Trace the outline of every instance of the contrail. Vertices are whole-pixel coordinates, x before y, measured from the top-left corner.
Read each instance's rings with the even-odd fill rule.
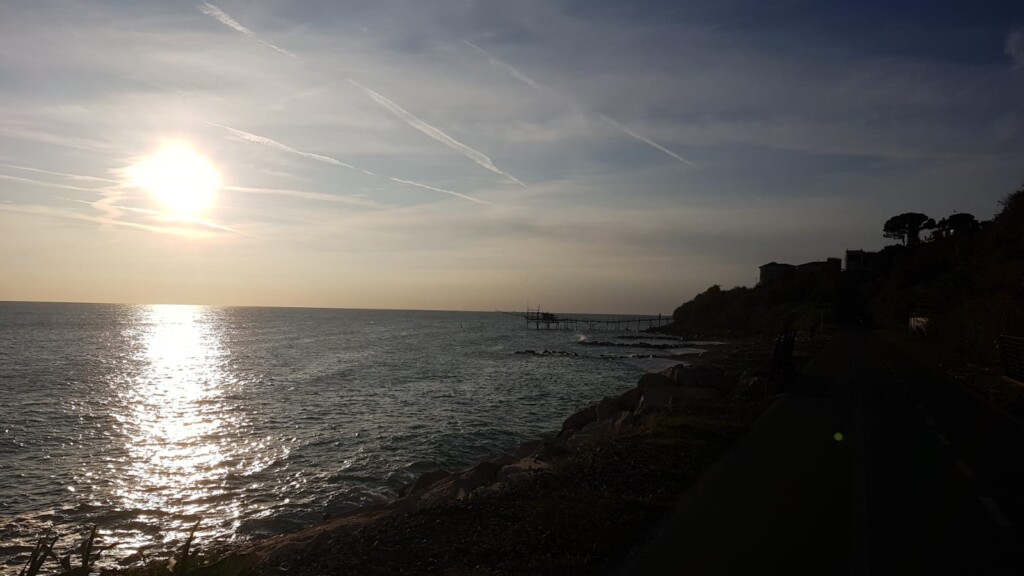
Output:
[[[473,202],[486,205],[492,205],[491,203],[460,193],[411,181],[393,177],[389,177],[389,180],[400,183],[427,189],[451,195]]]
[[[558,93],[519,71],[515,67],[496,58],[485,50],[466,40],[462,42],[474,49],[486,58],[492,66],[502,69],[511,76],[537,90],[554,94],[578,108],[586,110],[580,104],[572,99]],[[598,114],[602,119],[616,127],[631,137],[652,147],[668,155],[681,162],[693,167],[700,166],[694,162],[684,158],[654,141],[638,133],[604,114]]]
[[[284,196],[309,200],[339,203],[369,208],[380,207],[380,205],[371,201],[343,196],[339,196],[323,193],[311,192],[299,190],[235,186],[222,186],[224,190],[255,194]]]
[[[98,177],[60,172],[9,164],[0,164],[0,167],[8,168],[58,176],[74,180],[98,182],[116,184],[121,184],[116,180]]]
[[[370,176],[385,178],[395,182],[452,195],[477,203],[488,204],[483,201],[464,194],[412,181],[377,174],[351,165],[331,157],[302,151],[296,149],[272,139],[212,122],[207,121],[208,124],[224,129],[247,141],[268,146],[286,152],[330,164],[358,171]],[[339,197],[298,191],[287,191],[293,196],[324,200],[323,196],[327,196],[333,200]],[[233,187],[242,191],[251,191],[255,193],[255,189],[244,189],[240,187]]]
[[[365,91],[373,100],[393,113],[412,127],[466,156],[482,167],[502,176],[525,188],[525,184],[513,176],[499,169],[488,156],[456,140],[437,128],[420,119],[391,100],[349,78],[349,82]]]
[[[618,128],[628,135],[651,146],[660,151],[692,167],[698,167],[697,163],[684,158],[654,141],[642,135],[623,125],[617,121],[603,114],[599,115],[606,121]]]
[[[318,154],[301,151],[269,138],[208,121],[207,123],[229,131],[240,138],[251,142],[261,144],[286,152],[322,162],[358,171],[371,176],[376,176],[376,174],[367,170],[359,168],[331,157]]]
[[[269,42],[259,39],[254,32],[249,29],[238,22],[218,7],[208,2],[204,2],[197,7],[202,13],[215,19],[223,24],[272,49],[288,56],[294,59],[298,59],[296,55]]]
[[[463,40],[462,42],[477,51],[486,58],[492,66],[499,68],[503,70],[516,79],[538,90],[543,91],[554,92],[549,88],[541,84],[518,70],[510,64],[500,61],[488,52],[468,40]]]
[[[105,191],[101,188],[89,188],[65,184],[55,183],[7,175],[0,174],[0,179],[25,183],[33,185],[59,189],[79,191],[80,192],[100,192]]]

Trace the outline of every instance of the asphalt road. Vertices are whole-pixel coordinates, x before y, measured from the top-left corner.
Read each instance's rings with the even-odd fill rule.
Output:
[[[1024,574],[1024,538],[1021,530],[1024,487],[1024,425],[996,411],[897,344],[884,341],[867,331],[840,332],[805,368],[788,393],[780,397],[756,423],[753,429],[684,496],[656,539],[623,572],[631,574]]]

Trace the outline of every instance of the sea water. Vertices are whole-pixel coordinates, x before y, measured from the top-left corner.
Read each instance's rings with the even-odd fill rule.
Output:
[[[155,557],[178,547],[197,521],[197,540],[205,544],[237,541],[292,531],[334,514],[393,497],[399,487],[434,468],[455,470],[515,447],[519,442],[555,433],[566,416],[584,405],[631,388],[644,371],[663,367],[667,362],[646,358],[652,350],[580,345],[589,335],[574,332],[527,330],[523,319],[497,313],[31,303],[0,303],[0,572],[10,572],[25,559],[39,536],[59,532],[65,550],[96,524],[106,544],[116,544],[106,555],[108,563],[142,550]],[[676,350],[656,349],[660,355],[687,352],[681,342]]]

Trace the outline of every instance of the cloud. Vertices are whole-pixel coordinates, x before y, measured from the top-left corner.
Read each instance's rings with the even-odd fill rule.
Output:
[[[376,102],[393,113],[412,127],[469,158],[482,167],[504,177],[525,188],[525,184],[513,176],[495,166],[493,162],[487,155],[472,148],[456,140],[437,128],[429,124],[407,111],[391,100],[349,78],[349,82],[363,90]]]
[[[227,26],[239,32],[276,51],[297,60],[296,55],[271,43],[258,38],[255,33],[235,20],[230,16],[218,7],[207,2],[203,2],[198,8],[202,13],[215,19]]]
[[[1007,36],[1004,49],[1006,54],[1012,59],[1016,68],[1024,68],[1024,30],[1015,30]]]
[[[513,66],[497,59],[487,51],[464,39],[463,43],[474,49],[488,59],[491,65],[504,71],[514,78],[537,90],[554,94],[577,108],[585,109],[580,103],[556,92],[521,72]],[[650,146],[664,153],[681,162],[696,168],[697,164],[683,157],[652,140],[642,135],[604,114],[600,114],[601,118],[633,138]]]

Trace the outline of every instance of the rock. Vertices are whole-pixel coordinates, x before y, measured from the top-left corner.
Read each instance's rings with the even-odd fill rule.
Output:
[[[636,417],[633,415],[632,410],[619,412],[612,419],[616,431],[622,431],[629,428],[635,423]]]
[[[592,405],[572,415],[563,422],[562,431],[577,430],[584,427],[597,419],[597,405]]]
[[[678,386],[698,388],[713,388],[725,391],[730,391],[735,381],[728,377],[722,369],[709,366],[688,366],[680,364],[667,369],[660,373]]]
[[[424,473],[414,482],[406,486],[399,490],[399,497],[404,497],[409,495],[426,489],[437,482],[451,475],[451,473],[440,469],[435,471]]]
[[[639,416],[642,408],[668,409],[685,401],[695,401],[720,398],[725,394],[721,391],[713,388],[688,388],[676,386],[659,386],[643,389],[641,401],[635,411]]]
[[[542,446],[532,454],[532,458],[546,462],[549,462],[562,455],[568,452],[567,448],[562,443],[554,442],[543,442]]]
[[[530,457],[526,457],[516,462],[503,467],[499,472],[496,477],[499,482],[507,481],[521,475],[533,473],[537,471],[547,469],[550,465],[546,462]]]
[[[522,442],[512,455],[514,459],[518,460],[532,455],[541,448],[545,444],[545,440],[533,440],[535,441]]]
[[[651,387],[672,386],[676,385],[676,382],[670,379],[663,374],[658,374],[648,373],[641,376],[639,380],[636,389],[643,390]]]
[[[622,410],[617,398],[604,397],[596,406],[596,418],[599,420],[606,418],[611,415]]]
[[[621,409],[631,411],[635,410],[636,406],[640,399],[642,392],[638,386],[627,391],[618,397],[617,401]]]
[[[494,462],[483,462],[464,471],[449,476],[431,486],[420,498],[420,503],[431,503],[466,498],[472,491],[493,481],[501,468]]]
[[[571,445],[577,445],[607,435],[616,429],[614,420],[610,418],[597,420],[589,424],[575,433],[567,442]]]

